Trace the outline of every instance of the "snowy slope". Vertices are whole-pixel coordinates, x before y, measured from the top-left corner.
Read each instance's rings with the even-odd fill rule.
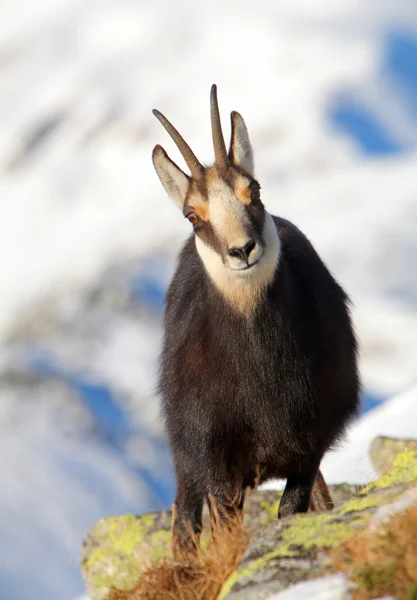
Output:
[[[417,438],[416,432],[417,414],[417,383],[405,392],[391,399],[364,415],[356,425],[352,426],[343,445],[340,450],[328,453],[323,462],[323,473],[327,481],[349,481],[357,483],[366,483],[377,478],[378,474],[373,467],[368,454],[370,441],[380,435],[385,435],[402,438]]]
[[[189,229],[161,188],[150,163],[151,147],[161,142],[175,161],[179,154],[150,112],[156,106],[174,121],[203,162],[212,160],[208,106],[209,86],[216,81],[226,132],[229,110],[240,110],[249,126],[265,202],[270,211],[294,220],[307,234],[354,300],[354,318],[362,345],[361,364],[366,393],[366,407],[399,393],[390,403],[370,411],[352,431],[342,452],[327,457],[324,468],[329,480],[365,480],[370,472],[365,450],[374,433],[417,433],[411,414],[417,363],[417,15],[413,0],[331,0],[310,4],[300,0],[212,3],[153,1],[43,0],[34,4],[18,0],[3,6],[0,27],[0,420],[2,456],[0,510],[0,581],[5,594],[14,600],[64,600],[83,592],[76,564],[80,541],[89,524],[105,514],[127,510],[139,512],[170,504],[174,481],[160,423],[154,386],[161,331],[162,298],[179,248]]]
[[[351,292],[358,309],[358,322],[368,365],[368,338],[374,347],[374,333],[367,333],[367,301],[384,303],[379,312],[394,319],[410,305],[414,314],[417,292],[414,284],[416,211],[415,176],[417,131],[414,88],[392,68],[392,31],[415,33],[417,17],[408,2],[370,2],[365,9],[352,2],[321,3],[323,8],[308,12],[304,3],[285,3],[281,10],[272,2],[246,6],[237,14],[233,2],[218,12],[186,2],[174,11],[169,3],[101,2],[72,3],[60,1],[30,8],[18,1],[9,4],[2,19],[3,64],[0,141],[0,160],[3,167],[0,191],[5,213],[0,225],[0,275],[3,293],[0,299],[0,333],[14,332],[27,308],[70,291],[73,299],[111,262],[127,256],[147,256],[160,245],[175,250],[188,229],[163,195],[149,162],[150,148],[160,141],[176,156],[172,145],[149,111],[156,104],[180,126],[200,158],[211,160],[207,104],[210,82],[217,80],[224,117],[232,107],[241,110],[250,126],[266,203],[271,210],[293,219],[308,233],[339,278]],[[391,142],[382,158],[379,154],[364,161],[362,137],[349,134],[340,113],[359,110],[371,112]],[[409,354],[410,340],[399,341],[390,328],[381,327],[380,340],[389,353]],[[400,360],[388,390],[393,391],[409,383],[409,365]],[[408,331],[417,332],[416,320],[410,314]],[[372,385],[377,385],[371,364],[369,370]],[[192,28],[193,18],[205,28]]]

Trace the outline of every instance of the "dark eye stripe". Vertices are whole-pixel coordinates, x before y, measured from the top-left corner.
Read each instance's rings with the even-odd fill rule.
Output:
[[[222,245],[214,230],[212,225],[209,220],[208,222],[201,222],[202,224],[198,231],[198,235],[205,244],[211,248],[221,256],[222,256]]]
[[[260,191],[261,187],[257,181],[253,179],[249,185],[249,188],[251,192],[251,200],[252,202],[256,202],[260,201],[261,197]]]
[[[263,232],[265,220],[265,211],[264,207],[260,199],[257,201],[253,201],[246,207],[252,227],[259,241],[263,244]]]
[[[261,197],[259,189],[253,189],[251,192],[251,200],[254,201],[259,201]]]

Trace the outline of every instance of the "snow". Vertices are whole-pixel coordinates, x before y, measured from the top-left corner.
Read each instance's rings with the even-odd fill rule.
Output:
[[[380,435],[412,439],[416,438],[417,408],[417,381],[416,384],[404,393],[394,397],[366,414],[353,426],[349,430],[345,441],[337,451],[328,453],[322,464],[322,470],[326,481],[338,483],[345,481],[360,483],[366,483],[377,478],[378,474],[372,465],[368,452],[371,440]]]
[[[150,113],[156,106],[174,122],[202,161],[212,161],[208,104],[210,85],[217,82],[225,132],[228,137],[228,111],[240,110],[249,128],[265,203],[271,212],[293,220],[308,236],[353,299],[353,316],[361,345],[361,368],[367,400],[393,398],[367,413],[349,432],[344,446],[324,459],[323,471],[329,481],[367,481],[374,475],[367,453],[370,441],[377,434],[416,436],[417,292],[417,128],[415,54],[417,18],[413,0],[370,0],[366,3],[337,0],[307,3],[302,0],[210,3],[122,0],[118,2],[46,0],[34,3],[17,0],[2,7],[0,38],[0,426],[2,496],[0,500],[0,579],[4,594],[15,600],[67,600],[83,593],[77,561],[82,537],[93,522],[106,514],[128,511],[140,512],[168,505],[172,501],[173,476],[158,414],[155,381],[161,331],[161,303],[178,251],[189,229],[174,205],[165,196],[149,161],[152,148],[158,142],[182,165],[173,143]]]
[[[68,442],[60,436],[33,433],[26,436],[23,442],[13,434],[3,435],[0,444],[1,455],[8,457],[2,465],[2,479],[8,484],[3,486],[0,501],[0,522],[2,537],[0,548],[0,576],[7,586],[7,598],[19,599],[32,593],[32,598],[69,597],[75,592],[75,581],[80,587],[79,568],[80,534],[87,531],[99,517],[121,512],[133,512],[136,507],[145,506],[151,494],[145,483],[134,479],[122,460],[101,444]],[[31,583],[25,591],[24,581]],[[15,577],[6,576],[8,572]]]

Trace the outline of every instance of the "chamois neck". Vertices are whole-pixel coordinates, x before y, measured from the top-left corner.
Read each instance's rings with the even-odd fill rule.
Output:
[[[197,252],[210,279],[225,300],[233,310],[250,318],[265,296],[268,287],[272,282],[279,264],[280,242],[274,220],[270,214],[266,213],[263,235],[264,251],[259,263],[248,272],[236,273],[227,268],[224,264],[219,254],[205,244],[196,236],[195,240]]]

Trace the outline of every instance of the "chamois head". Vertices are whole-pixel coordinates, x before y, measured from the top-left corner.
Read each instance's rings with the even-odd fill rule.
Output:
[[[168,156],[162,147],[158,145],[153,150],[153,163],[160,180],[168,194],[181,208],[185,217],[191,222],[194,230],[197,250],[207,271],[218,287],[224,291],[231,291],[233,287],[262,289],[272,280],[277,264],[279,245],[277,233],[272,218],[263,206],[260,195],[260,186],[254,175],[253,153],[245,123],[239,113],[231,112],[231,140],[228,154],[223,137],[217,100],[217,90],[214,84],[211,89],[211,122],[215,159],[215,163],[208,167],[202,166],[184,139],[166,118],[157,110],[152,111],[177,145],[191,172],[191,177],[183,172]]]

